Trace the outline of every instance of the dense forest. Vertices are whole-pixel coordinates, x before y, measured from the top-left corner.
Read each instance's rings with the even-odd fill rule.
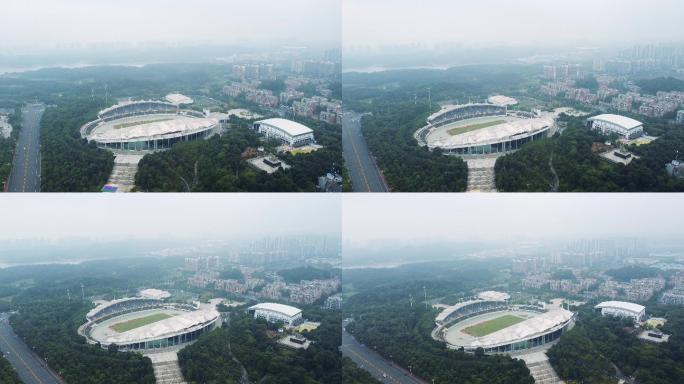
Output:
[[[496,264],[473,263],[465,261],[461,263],[429,263],[425,265],[418,264],[401,268],[406,271],[415,270],[414,277],[393,274],[389,276],[386,271],[365,270],[345,270],[344,281],[350,290],[357,293],[348,298],[344,305],[345,316],[355,319],[345,327],[358,340],[399,365],[406,367],[411,366],[414,374],[429,382],[434,379],[438,383],[447,383],[457,376],[462,382],[483,383],[534,383],[524,363],[503,355],[489,356],[448,349],[444,343],[433,340],[431,335],[437,310],[425,306],[421,299],[426,291],[429,297],[444,297],[458,293],[467,297],[472,289],[487,286],[498,277],[490,268]],[[431,278],[421,276],[431,270],[439,270]],[[415,300],[412,306],[411,297]]]
[[[655,277],[662,274],[662,270],[656,268],[639,266],[627,266],[608,270],[604,273],[614,278],[614,279],[618,281],[627,282],[633,279],[639,279],[644,278]]]
[[[314,307],[304,309],[305,316],[311,320],[321,322],[321,326],[305,336],[313,342],[307,350],[292,350],[277,344],[277,339],[283,336],[277,332],[278,324],[270,324],[261,319],[255,319],[240,308],[230,312],[229,317],[223,328],[202,336],[198,342],[182,350],[179,354],[179,362],[184,376],[189,383],[217,383],[230,384],[239,382],[242,375],[241,367],[245,368],[245,373],[251,382],[281,384],[306,384],[341,383],[341,355],[338,349],[341,338],[340,328],[341,318],[338,311],[324,311]]]
[[[334,169],[340,169],[343,165],[340,127],[318,122],[309,121],[304,123],[313,128],[317,142],[325,147],[309,154],[283,154],[278,157],[293,168],[286,170],[280,170],[270,175],[250,167],[242,154],[249,148],[254,148],[265,145],[254,132],[244,127],[231,128],[221,136],[216,136],[208,140],[183,143],[178,144],[168,151],[147,155],[141,160],[136,178],[136,184],[139,190],[153,192],[169,191],[180,192],[273,192],[300,191],[315,192],[318,177]]]
[[[347,384],[382,384],[372,376],[368,372],[361,368],[348,357],[344,357],[342,361],[342,383]]]
[[[4,190],[2,188],[8,180],[11,170],[14,151],[16,143],[21,127],[22,112],[20,107],[16,107],[13,113],[9,115],[8,123],[12,125],[13,129],[9,137],[7,138],[0,136],[0,192]]]
[[[684,180],[670,177],[665,171],[665,164],[670,162],[675,156],[675,149],[684,154],[684,132],[661,123],[646,124],[648,132],[660,137],[650,144],[627,148],[640,157],[626,166],[611,163],[592,152],[592,144],[596,142],[603,143],[607,138],[585,128],[583,124],[583,119],[564,116],[567,127],[562,134],[525,145],[520,151],[498,158],[495,166],[497,190],[508,192],[542,192],[555,190],[563,192],[637,192],[684,191]]]
[[[88,98],[76,97],[70,100],[64,100],[57,108],[47,108],[41,120],[41,190],[45,192],[92,192],[99,191],[106,182],[114,165],[114,157],[112,153],[101,149],[81,138],[79,130],[82,125],[96,118],[97,111],[101,108],[102,102]]]
[[[16,372],[12,367],[8,361],[0,353],[0,383],[5,384],[23,384]]]
[[[660,91],[666,92],[675,91],[684,91],[684,81],[673,77],[658,77],[658,78],[638,80],[636,83],[644,93],[655,94]]]
[[[618,374],[617,368],[625,376],[634,377],[640,384],[673,383],[684,383],[684,309],[663,306],[649,307],[649,311],[653,311],[654,315],[667,317],[668,321],[663,328],[664,333],[673,334],[668,342],[660,345],[642,342],[635,337],[635,329],[629,320],[602,316],[589,307],[584,307],[579,310],[578,320],[575,328],[561,337],[560,342],[552,347],[547,353],[551,363],[558,374],[565,380],[573,380],[589,384],[598,383],[616,383]]]

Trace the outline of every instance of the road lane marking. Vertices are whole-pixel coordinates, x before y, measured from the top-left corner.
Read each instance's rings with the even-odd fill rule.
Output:
[[[364,168],[357,150],[354,140],[349,132],[347,134],[352,145],[352,148],[359,164],[359,168],[362,175],[368,192],[371,192],[368,180],[366,175],[364,171]]]
[[[5,343],[12,351],[22,363],[31,374],[37,381],[37,382],[41,384],[43,383],[42,379],[41,381],[32,369],[31,369],[21,356],[20,354],[16,352],[16,351],[2,334],[3,333],[0,333],[0,337]]]

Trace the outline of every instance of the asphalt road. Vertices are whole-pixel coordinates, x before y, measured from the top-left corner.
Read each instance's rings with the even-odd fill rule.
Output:
[[[384,358],[374,351],[359,342],[351,335],[343,330],[341,351],[343,355],[348,357],[354,361],[357,365],[371,374],[376,379],[383,383],[392,384],[415,384],[417,383],[424,384],[425,382],[413,376],[407,371]]]
[[[40,192],[40,120],[45,109],[42,104],[32,104],[26,106],[22,111],[23,119],[22,126],[19,136],[14,156],[12,168],[9,179],[8,192]]]
[[[43,360],[30,350],[28,346],[13,332],[8,320],[8,314],[2,313],[0,316],[0,350],[17,372],[21,380],[26,384],[61,384],[57,375],[50,371]]]
[[[366,141],[361,132],[361,115],[351,112],[346,112],[343,118],[342,130],[343,132],[343,154],[347,168],[348,168],[352,184],[352,188],[354,192],[387,192],[388,188],[376,163],[372,157],[368,148]]]

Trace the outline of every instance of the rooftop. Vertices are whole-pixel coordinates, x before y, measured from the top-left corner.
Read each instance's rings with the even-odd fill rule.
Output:
[[[524,339],[544,332],[562,324],[572,319],[573,313],[564,309],[555,309],[531,318],[530,318],[512,326],[503,329],[477,339],[470,345],[474,347],[505,344],[515,340]]]
[[[187,104],[191,104],[194,102],[193,99],[187,96],[178,93],[174,93],[166,96],[165,99],[169,102],[176,105]]]
[[[163,290],[155,289],[144,289],[139,292],[139,296],[145,298],[155,299],[159,300],[167,298],[171,296],[172,295],[168,292]]]
[[[301,313],[301,309],[287,305],[276,303],[272,303],[269,302],[265,303],[260,303],[248,308],[251,310],[263,310],[275,312],[280,313],[289,317],[293,317]]]
[[[255,122],[261,124],[267,124],[275,127],[283,131],[292,136],[296,136],[314,132],[313,130],[306,126],[297,122],[285,119],[279,118],[271,118]]]
[[[588,118],[591,120],[595,120],[607,122],[620,126],[626,129],[631,129],[636,128],[643,125],[643,123],[631,118],[624,116],[612,114],[603,114]]]
[[[429,133],[427,141],[430,147],[452,148],[495,143],[509,139],[515,139],[515,136],[522,135],[538,131],[544,128],[553,126],[553,117],[546,116],[537,118],[514,120],[508,119],[500,124],[484,128],[474,130],[452,136],[445,134],[439,134],[439,139],[430,140],[431,135],[438,130],[442,131],[450,129],[454,126],[450,124],[435,129],[435,131]],[[476,124],[474,119],[469,121],[460,121],[456,124]],[[485,119],[497,119],[494,117],[488,117]]]
[[[204,309],[185,313],[162,320],[137,328],[115,335],[109,337],[107,341],[111,343],[122,344],[146,340],[152,340],[169,335],[175,334],[198,325],[212,321],[219,317],[218,311],[211,309]]]
[[[91,141],[109,142],[126,141],[137,139],[144,139],[177,133],[188,132],[196,132],[210,129],[217,125],[217,120],[210,118],[199,118],[183,115],[160,115],[154,115],[138,116],[129,118],[119,119],[115,121],[107,122],[102,123],[92,130],[87,139]]]
[[[639,313],[645,310],[645,307],[641,305],[635,303],[619,301],[606,301],[594,306],[599,309],[606,308],[613,308],[620,309],[635,313]]]

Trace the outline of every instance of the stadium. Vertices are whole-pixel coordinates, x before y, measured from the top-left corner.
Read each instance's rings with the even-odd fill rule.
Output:
[[[178,142],[190,141],[207,138],[220,131],[221,125],[225,123],[224,117],[218,117],[191,110],[181,108],[182,104],[192,102],[192,99],[174,93],[167,98],[173,102],[147,100],[143,101],[124,101],[99,112],[97,120],[88,123],[81,127],[81,136],[90,142],[95,142],[97,147],[118,152],[150,152],[168,149]]]
[[[433,338],[446,343],[449,348],[456,349],[462,349],[467,352],[474,352],[481,347],[485,353],[489,354],[518,352],[542,346],[553,342],[574,325],[574,314],[566,309],[556,307],[547,309],[535,306],[509,305],[505,300],[494,298],[486,298],[478,297],[446,308],[435,318],[436,326],[432,333]]]
[[[427,119],[427,125],[416,131],[414,135],[420,146],[426,146],[429,150],[440,149],[443,153],[462,156],[491,154],[511,152],[516,150],[526,143],[544,138],[548,135],[555,123],[554,115],[550,113],[540,114],[534,114],[527,112],[508,112],[506,104],[473,103],[469,104],[445,106]]]
[[[598,131],[604,134],[615,134],[627,140],[635,139],[644,135],[643,123],[625,116],[610,114],[603,114],[591,117],[586,120],[587,127]]]
[[[159,299],[140,297],[120,299],[102,303],[87,313],[86,318],[87,322],[80,327],[78,331],[80,335],[84,336],[89,344],[99,344],[102,348],[109,349],[113,348],[120,351],[138,351],[142,352],[191,343],[204,333],[208,332],[220,326],[220,314],[213,308],[184,304],[168,303]]]

